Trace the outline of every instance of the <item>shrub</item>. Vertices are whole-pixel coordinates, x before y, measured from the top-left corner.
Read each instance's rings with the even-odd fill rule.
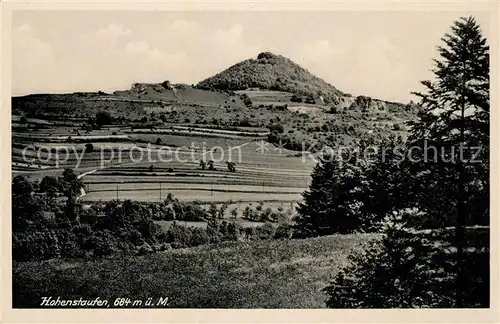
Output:
[[[107,125],[111,124],[111,117],[109,113],[105,111],[101,111],[97,113],[95,118],[95,122],[98,126]]]
[[[269,221],[274,220],[273,217],[273,213],[271,208],[269,207],[268,207],[261,213],[260,218],[259,216],[260,221],[265,221],[265,222]]]
[[[221,236],[221,240],[224,241],[237,241],[240,236],[241,226],[233,222],[222,221],[219,227],[219,231]]]
[[[302,99],[301,97],[296,95],[297,94],[293,94],[290,100],[293,102],[302,103]]]
[[[312,96],[307,96],[306,101],[305,99],[305,103],[311,104],[315,104],[316,103],[314,97]]]
[[[54,232],[45,231],[43,232],[21,233],[13,233],[12,238],[12,255],[14,260],[24,261],[33,260],[41,260],[59,257],[61,248]]]
[[[273,133],[282,133],[284,132],[284,128],[282,124],[275,123],[277,124],[268,125],[269,130]]]
[[[209,217],[209,214],[200,206],[194,203],[190,202],[188,203],[176,201],[173,205],[176,220],[191,221],[199,221]],[[217,217],[217,210],[215,213]]]
[[[191,226],[191,231],[190,246],[196,246],[206,244],[209,242],[209,238],[206,230],[202,228],[192,227]]]
[[[258,211],[262,211],[263,207],[263,202],[259,202],[257,206],[256,207],[257,212]]]
[[[85,144],[85,152],[88,153],[92,153],[94,151],[94,147],[92,143],[89,143]]]
[[[243,212],[243,218],[250,219],[252,214],[250,206],[246,206]]]
[[[287,239],[291,238],[292,234],[292,226],[287,224],[281,224],[276,227],[276,229],[274,237],[276,239]]]
[[[190,229],[186,227],[180,225],[176,222],[174,222],[167,231],[166,236],[166,242],[171,244],[173,248],[182,248],[190,246],[192,238],[192,233]]]
[[[40,192],[44,192],[54,194],[59,191],[60,187],[59,183],[56,177],[50,176],[45,176],[41,181],[39,186],[39,190]]]
[[[118,250],[116,246],[115,238],[110,231],[106,230],[101,231],[95,231],[89,239],[89,245],[92,250],[95,256],[106,256],[114,254]]]
[[[256,235],[258,239],[263,240],[268,240],[274,238],[276,230],[274,226],[270,223],[267,223],[263,225],[256,228]]]

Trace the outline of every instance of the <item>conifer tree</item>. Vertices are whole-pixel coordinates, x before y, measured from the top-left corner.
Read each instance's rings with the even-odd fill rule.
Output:
[[[443,224],[451,224],[456,226],[456,235],[455,240],[457,251],[457,306],[462,307],[464,279],[464,230],[466,225],[483,224],[489,222],[489,86],[489,48],[478,25],[473,17],[458,19],[451,28],[451,32],[442,38],[444,45],[438,48],[440,58],[435,60],[434,81],[423,81],[422,85],[427,89],[422,93],[414,93],[421,98],[420,104],[423,108],[417,121],[412,124],[412,132],[410,138],[410,144],[420,146],[424,153],[421,160],[411,165],[416,176],[415,198],[417,203]]]
[[[294,237],[303,237],[327,235],[335,233],[351,233],[361,229],[364,221],[361,215],[363,197],[366,191],[367,183],[365,178],[367,163],[354,151],[338,156],[326,155],[322,156],[312,172],[310,186],[303,194],[304,202],[299,204],[298,213],[295,219]],[[358,152],[364,150],[360,148]]]

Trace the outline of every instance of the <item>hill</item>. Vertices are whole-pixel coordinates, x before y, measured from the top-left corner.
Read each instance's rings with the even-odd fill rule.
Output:
[[[119,90],[110,94],[102,92],[80,92],[61,94],[33,94],[11,98],[13,115],[24,115],[40,117],[48,116],[52,119],[66,117],[83,117],[87,118],[93,116],[100,111],[107,111],[115,117],[123,117],[127,119],[143,118],[153,111],[171,111],[172,106],[197,107],[218,107],[231,99],[228,94],[218,91],[209,91],[198,89],[188,85],[180,84],[170,84],[169,80],[161,83],[134,83],[129,90]]]
[[[248,59],[238,63],[221,72],[198,83],[197,88],[209,90],[215,89],[222,90],[245,90],[251,88],[255,88],[288,92],[315,98],[322,97],[326,104],[333,101],[340,97],[346,96],[341,91],[316,76],[286,57],[268,52],[258,54],[257,59]]]
[[[363,249],[363,244],[377,235],[373,234],[355,234],[351,235],[338,235],[299,240],[241,242],[167,251],[145,256],[95,260],[54,260],[39,262],[14,262],[13,267],[13,307],[39,307],[41,296],[59,296],[63,299],[86,298],[98,296],[111,302],[118,297],[134,299],[169,297],[170,307],[177,308],[193,307],[200,308],[325,308],[326,295],[320,290],[327,285],[333,275],[347,264],[347,256],[354,251]]]
[[[23,116],[29,119],[29,124],[13,123],[15,130],[23,132],[54,127],[72,127],[73,136],[92,127],[92,119],[99,111],[106,111],[112,116],[112,125],[124,127],[169,127],[173,124],[211,126],[223,129],[233,129],[237,127],[272,128],[276,131],[267,138],[269,142],[292,150],[316,152],[323,147],[356,144],[360,139],[376,141],[393,135],[404,136],[406,131],[405,123],[415,118],[418,109],[416,105],[385,101],[361,95],[355,97],[344,93],[285,57],[267,52],[258,55],[256,59],[245,60],[195,85],[177,84],[166,81],[159,83],[134,83],[128,90],[119,90],[112,93],[96,92],[80,92],[68,94],[37,94],[12,98],[12,110],[17,119]]]
[[[251,58],[238,63],[221,72],[198,83],[196,87],[200,89],[226,91],[251,90],[258,90],[277,91],[294,94],[292,102],[303,102],[311,104],[319,104],[342,109],[358,109],[362,111],[373,110],[405,110],[405,105],[400,103],[381,100],[362,95],[355,97],[350,94],[345,93],[305,69],[286,57],[268,52],[259,53],[256,59]]]
[[[219,105],[228,99],[228,95],[221,92],[200,90],[185,84],[171,84],[168,80],[161,83],[134,83],[129,90],[121,91],[115,91],[113,95],[120,98],[137,99],[154,100],[171,103],[184,104],[189,103],[193,104],[214,105]]]

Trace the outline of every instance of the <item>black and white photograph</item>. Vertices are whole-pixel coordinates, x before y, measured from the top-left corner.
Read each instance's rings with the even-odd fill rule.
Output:
[[[12,10],[9,17],[10,78],[9,109],[10,158],[10,214],[3,214],[4,231],[9,229],[11,276],[11,309],[298,309],[489,309],[495,301],[492,294],[490,248],[490,66],[497,66],[498,56],[490,56],[490,46],[497,50],[498,4],[490,5],[491,11],[451,4],[443,10],[359,10],[284,10],[178,10],[71,10]]]

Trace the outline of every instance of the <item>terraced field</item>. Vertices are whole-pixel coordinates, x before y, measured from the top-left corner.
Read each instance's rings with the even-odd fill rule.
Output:
[[[13,175],[20,174],[39,180],[46,175],[58,175],[65,168],[74,168],[78,174],[93,171],[82,178],[86,186],[86,194],[81,197],[82,201],[105,201],[115,199],[130,199],[140,201],[158,201],[165,198],[169,192],[183,201],[220,202],[224,201],[253,202],[295,202],[301,200],[301,194],[307,187],[310,173],[315,162],[311,159],[306,160],[296,156],[296,152],[277,147],[262,140],[266,133],[264,129],[245,128],[233,130],[221,130],[198,126],[176,125],[159,130],[142,129],[132,131],[128,128],[114,127],[77,135],[66,127],[55,126],[32,133],[18,132],[13,133],[12,161]],[[200,160],[213,160],[215,170],[201,169]],[[230,172],[226,164],[229,160],[235,162],[236,172]],[[89,142],[93,145],[93,152],[85,151]]]
[[[301,193],[307,186],[309,175],[313,165],[312,161],[303,162],[301,158],[289,156],[289,152],[267,152],[263,153],[255,152],[254,143],[249,143],[236,152],[231,158],[238,158],[236,165],[237,172],[229,172],[223,160],[214,164],[217,171],[203,170],[199,167],[199,162],[202,158],[204,152],[196,151],[184,151],[172,154],[188,161],[184,162],[176,160],[165,162],[138,161],[110,167],[100,170],[85,177],[88,193],[82,200],[106,200],[119,198],[152,201],[156,201],[170,193],[182,200],[221,201],[227,200],[240,201],[297,201],[301,199]],[[216,161],[228,154],[226,149],[225,153],[215,153]],[[204,156],[211,156],[210,152]]]

